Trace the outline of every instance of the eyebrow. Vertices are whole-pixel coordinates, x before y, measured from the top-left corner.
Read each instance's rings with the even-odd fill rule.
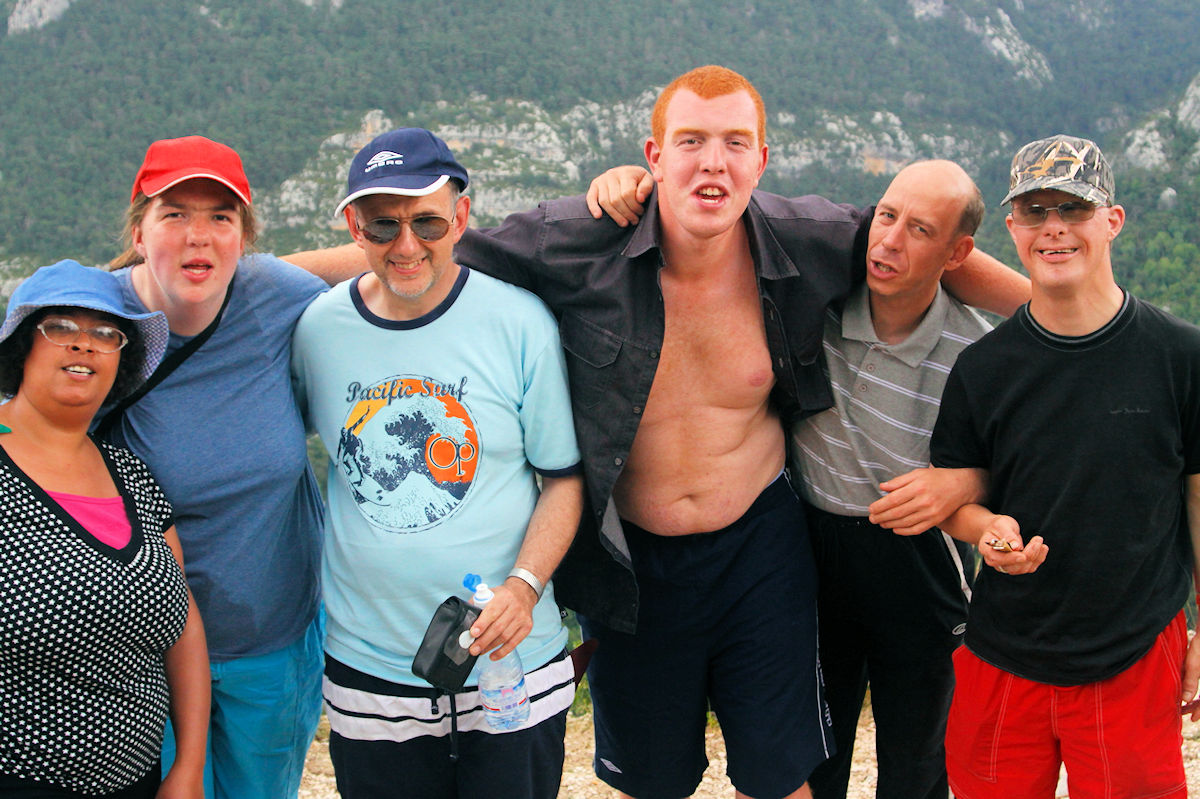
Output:
[[[431,199],[426,195],[406,198],[415,201],[407,204],[411,210],[408,214],[386,213],[386,206],[394,204],[385,198],[392,197],[393,201],[397,197],[390,195],[372,195],[363,199],[362,204],[354,203],[356,215],[363,221],[385,218],[407,220],[430,216],[436,216],[445,219],[447,210],[445,205]],[[457,198],[449,209],[449,219],[453,220],[457,212],[458,205]],[[376,205],[372,202],[373,198],[380,198],[378,205],[385,206],[385,210],[376,210],[372,207]],[[466,195],[459,194],[459,198]]]
[[[224,202],[213,205],[201,206],[202,210],[223,211],[232,211],[237,209],[236,204],[231,202]],[[181,208],[189,207],[184,203],[171,201],[165,199],[161,201],[161,206],[165,206],[173,208]]]
[[[910,217],[910,222],[925,228],[932,234],[938,233],[938,229],[937,225],[923,218],[915,217]],[[886,203],[881,202],[876,205],[877,210],[883,210],[894,214],[899,215],[898,209],[891,205]]]
[[[717,134],[723,137],[734,136],[739,136],[751,138],[755,135],[754,131],[747,129],[734,128],[721,131]],[[711,132],[695,128],[679,128],[672,133],[674,137],[690,135],[707,135]]]

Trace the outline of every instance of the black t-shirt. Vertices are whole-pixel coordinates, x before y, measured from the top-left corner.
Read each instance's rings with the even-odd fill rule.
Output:
[[[1039,327],[1026,308],[962,353],[949,378],[931,442],[931,461],[937,467],[986,467],[991,477],[988,508],[1016,519],[1025,540],[1040,533],[1049,547],[1047,560],[1031,575],[1007,576],[985,568],[976,583],[965,642],[982,659],[1027,679],[1058,685],[1082,685],[1111,677],[1136,662],[1189,597],[1192,561],[1183,494],[1184,477],[1200,472],[1200,330],[1128,295],[1120,312],[1102,329],[1080,338],[1058,337]]]

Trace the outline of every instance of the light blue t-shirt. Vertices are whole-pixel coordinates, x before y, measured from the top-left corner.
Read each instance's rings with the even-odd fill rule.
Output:
[[[513,566],[538,495],[534,471],[553,477],[576,472],[580,458],[574,434],[564,360],[554,320],[537,298],[522,290],[463,268],[451,293],[437,308],[419,319],[397,323],[374,316],[360,299],[357,279],[341,284],[312,304],[297,326],[293,344],[293,373],[300,401],[330,455],[329,502],[323,574],[327,620],[326,652],[363,673],[401,684],[428,685],[411,673],[412,660],[435,609],[448,595],[469,596],[461,584],[465,573],[478,573],[488,585],[501,584]],[[533,631],[517,648],[527,670],[543,665],[563,648],[567,639],[550,586],[533,611]]]
[[[328,287],[320,279],[273,256],[258,254],[240,258],[227,307],[214,334],[150,392],[127,410],[111,437],[147,462],[175,508],[177,529],[184,552],[186,575],[204,622],[210,658],[217,662],[276,651],[296,641],[314,617],[319,603],[319,563],[322,522],[322,501],[307,459],[305,432],[289,378],[290,335],[304,308]],[[140,313],[147,311],[133,289],[130,268],[113,273],[121,280],[127,310]],[[171,334],[168,355],[190,339]]]

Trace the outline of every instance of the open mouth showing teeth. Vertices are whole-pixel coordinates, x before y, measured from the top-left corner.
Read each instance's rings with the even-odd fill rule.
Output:
[[[724,192],[716,188],[703,188],[698,191],[699,195],[706,198],[713,199],[719,198],[724,196]]]
[[[94,370],[83,366],[75,365],[65,367],[65,370],[72,373],[89,375],[94,373]]]
[[[879,262],[875,262],[874,265],[877,270],[884,273],[894,273],[895,269],[885,264]]]

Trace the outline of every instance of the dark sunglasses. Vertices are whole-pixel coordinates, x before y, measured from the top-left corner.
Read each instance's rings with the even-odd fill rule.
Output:
[[[428,215],[405,219],[386,217],[374,218],[359,226],[359,230],[368,241],[377,244],[390,243],[399,236],[404,225],[408,225],[415,237],[422,241],[429,242],[437,241],[445,237],[451,226],[451,221],[434,215]]]
[[[1056,211],[1063,222],[1067,224],[1072,224],[1090,220],[1095,214],[1097,208],[1095,204],[1084,201],[1067,201],[1054,206],[1045,207],[1035,204],[1022,204],[1014,203],[1011,210],[1011,215],[1016,226],[1029,228],[1038,227],[1046,220],[1050,211]]]

